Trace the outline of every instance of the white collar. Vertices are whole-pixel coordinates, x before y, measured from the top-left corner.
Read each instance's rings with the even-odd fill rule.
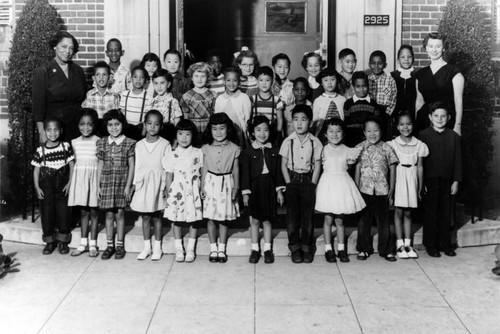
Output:
[[[395,138],[395,140],[399,145],[406,146],[416,146],[418,144],[418,140],[413,136],[409,142],[406,142],[401,139],[401,136],[399,136]]]
[[[328,98],[333,99],[339,96],[338,92],[337,94],[336,92],[335,95],[330,95],[326,93],[322,93],[321,97],[322,96]]]
[[[113,142],[117,145],[119,145],[124,141],[125,137],[123,134],[118,138],[116,139],[112,139],[111,136],[108,136],[108,144],[112,144]]]
[[[317,79],[311,76],[308,77],[308,82],[311,88],[312,87],[314,89],[318,87],[319,87],[319,83],[315,80]]]
[[[400,77],[404,79],[406,79],[410,78],[412,73],[414,70],[413,66],[408,69],[404,69],[400,67],[396,70],[400,72]]]
[[[356,102],[360,100],[364,100],[370,103],[371,101],[371,99],[369,95],[368,95],[364,98],[360,98],[355,95],[353,97],[353,101]]]
[[[264,144],[262,144],[256,140],[252,143],[252,146],[254,149],[269,148],[269,149],[272,148],[272,144],[269,142],[268,142]]]

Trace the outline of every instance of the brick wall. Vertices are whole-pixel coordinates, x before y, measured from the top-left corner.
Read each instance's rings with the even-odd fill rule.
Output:
[[[442,14],[446,6],[447,0],[403,0],[402,17],[402,44],[408,44],[413,46],[415,54],[415,68],[418,69],[422,67],[427,66],[430,62],[422,45],[423,38],[430,32],[437,31]],[[484,26],[491,40],[492,26],[492,0],[476,0],[481,8]],[[494,77],[495,95],[493,103],[495,113],[497,117],[500,117],[500,59],[494,59],[495,69]]]
[[[105,47],[104,34],[104,0],[48,0],[55,7],[61,17],[68,32],[74,35],[80,44],[79,51],[74,57],[74,61],[85,69],[91,66],[97,61],[105,59],[104,51]],[[8,107],[7,96],[3,88],[7,88],[8,72],[8,66],[7,59],[0,59],[0,80],[2,89],[0,92],[0,117],[4,119],[8,117]],[[24,6],[25,0],[14,0],[15,19],[18,18]],[[13,27],[15,30],[15,21]]]

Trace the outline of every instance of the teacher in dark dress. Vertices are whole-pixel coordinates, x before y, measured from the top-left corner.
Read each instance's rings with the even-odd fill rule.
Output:
[[[55,57],[35,70],[33,79],[32,96],[34,119],[37,125],[40,144],[45,143],[47,139],[43,130],[43,123],[45,119],[52,118],[57,118],[63,122],[64,126],[63,136],[65,141],[69,141],[79,136],[78,127],[78,112],[84,99],[85,99],[87,86],[84,71],[80,66],[72,62],[72,58],[78,51],[78,43],[74,36],[65,31],[59,31],[52,38],[49,45],[55,50]]]
[[[417,96],[415,106],[417,113],[417,128],[421,130],[429,126],[429,106],[433,103],[439,101],[445,102],[449,105],[451,114],[451,119],[448,123],[448,127],[454,130],[457,134],[461,135],[461,128],[463,109],[463,100],[464,78],[459,69],[455,66],[447,63],[443,58],[444,52],[448,47],[446,36],[440,33],[430,33],[424,39],[423,44],[431,61],[430,65],[421,69],[415,74],[417,90]]]

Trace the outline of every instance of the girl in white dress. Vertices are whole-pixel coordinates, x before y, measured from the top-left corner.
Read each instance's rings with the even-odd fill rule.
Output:
[[[202,214],[202,204],[200,192],[201,186],[201,176],[203,164],[203,154],[200,148],[193,147],[192,144],[197,142],[197,129],[194,123],[189,120],[180,120],[176,126],[176,141],[178,145],[174,151],[169,152],[165,160],[164,166],[167,173],[167,205],[163,216],[170,220],[173,224],[176,254],[175,258],[177,262],[193,262],[195,258],[195,246],[197,234],[197,229],[195,224],[203,219]],[[182,243],[182,233],[181,229],[183,225],[189,225],[189,238],[186,253]]]
[[[410,112],[404,111],[398,115],[397,122],[397,128],[401,135],[388,143],[394,150],[399,160],[399,163],[396,168],[396,182],[394,199],[394,206],[396,207],[394,220],[397,240],[397,256],[402,259],[415,258],[419,257],[411,245],[411,229],[412,223],[411,210],[418,207],[418,203],[423,185],[423,158],[430,154],[426,144],[412,136],[413,122]],[[402,226],[403,220],[405,224]],[[403,233],[405,238],[403,239]]]
[[[327,120],[324,127],[325,131],[324,135],[329,142],[324,147],[322,155],[323,172],[318,183],[317,189],[315,210],[325,213],[324,224],[325,257],[328,262],[336,262],[336,255],[332,248],[331,231],[332,224],[334,219],[336,227],[338,239],[338,256],[341,262],[349,262],[347,251],[345,247],[345,228],[343,222],[345,214],[353,214],[362,210],[366,205],[356,185],[348,173],[348,164],[354,164],[360,152],[357,148],[349,148],[342,143],[345,132],[345,126],[342,120],[338,118],[332,118]]]
[[[142,222],[144,242],[144,249],[137,257],[138,260],[143,260],[152,254],[151,259],[155,261],[160,259],[162,255],[161,241],[162,239],[162,212],[165,207],[165,201],[166,175],[163,165],[164,158],[171,150],[170,142],[160,136],[160,132],[163,125],[163,115],[157,110],[151,110],[146,114],[144,127],[146,130],[146,137],[138,142],[135,147],[135,154],[136,158],[134,178],[133,184],[135,188],[135,191],[131,201],[130,206],[134,211],[139,212],[142,217]],[[155,240],[151,248],[151,221],[153,219]]]
[[[94,134],[97,126],[98,118],[98,113],[93,109],[85,108],[81,110],[81,114],[78,126],[81,136],[72,140],[72,145],[74,152],[76,161],[73,173],[71,177],[70,189],[68,197],[68,206],[79,206],[81,209],[81,238],[80,245],[70,254],[73,256],[78,256],[85,252],[89,251],[89,256],[94,257],[98,256],[97,242],[98,230],[98,183],[97,170],[98,164],[96,143],[99,138]],[[90,231],[91,237],[88,241],[89,228],[89,217],[90,219]]]

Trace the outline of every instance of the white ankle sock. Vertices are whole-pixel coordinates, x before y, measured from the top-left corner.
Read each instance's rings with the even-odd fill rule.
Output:
[[[344,251],[345,249],[345,244],[340,244],[339,242],[338,247],[338,251]]]
[[[182,249],[182,239],[176,239],[174,240],[175,248],[178,249]]]
[[[403,239],[398,239],[397,242],[397,246],[396,246],[398,249],[403,246],[404,246],[404,244]]]
[[[210,247],[211,252],[217,252],[218,248],[217,247],[217,243],[212,243],[211,242]]]
[[[411,244],[411,239],[406,239],[405,237],[404,242],[404,246],[410,246]]]
[[[221,252],[225,252],[226,250],[226,244],[219,244],[218,247],[218,251]]]
[[[157,248],[161,249],[161,240],[156,240],[155,238],[154,242],[154,246],[152,247]]]
[[[271,243],[264,243],[264,252],[266,251],[270,251],[271,249]]]
[[[89,242],[89,246],[94,246],[94,248],[97,244],[97,240],[90,240]]]
[[[332,248],[332,245],[330,244],[325,244],[325,252],[330,250],[331,252]]]
[[[81,238],[80,244],[84,246],[87,246],[88,244],[88,238]]]
[[[189,238],[188,241],[187,249],[191,251],[193,251],[195,247],[196,241],[196,239],[194,238]]]
[[[151,240],[149,239],[145,240],[144,241],[144,249],[151,249]]]
[[[251,246],[251,250],[257,251],[258,253],[259,249],[259,244],[257,243],[252,243]]]

